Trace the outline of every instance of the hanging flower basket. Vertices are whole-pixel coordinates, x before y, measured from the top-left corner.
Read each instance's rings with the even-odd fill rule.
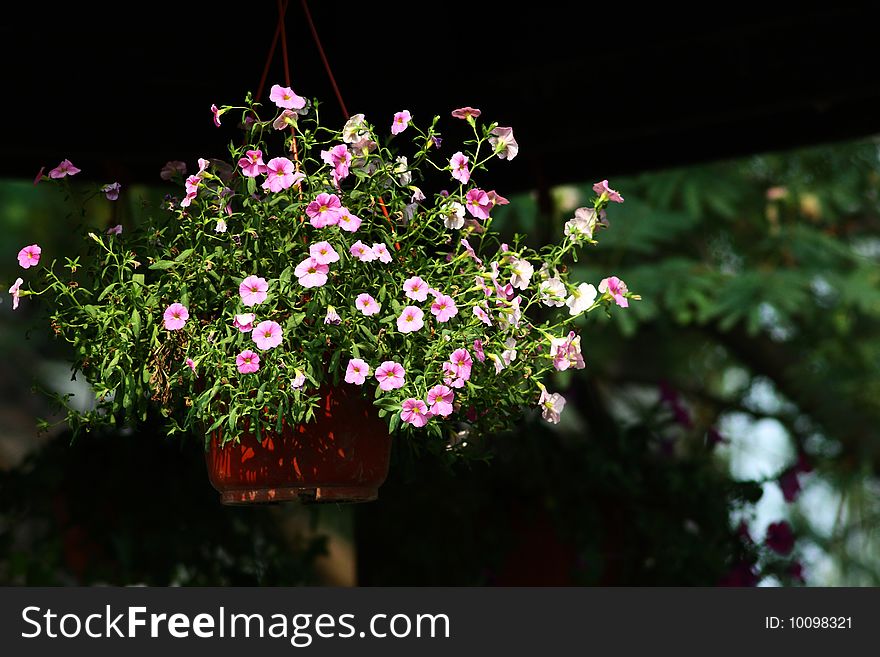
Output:
[[[379,487],[385,480],[388,473],[391,441],[387,425],[378,417],[375,407],[350,388],[332,387],[319,390],[321,401],[313,422],[306,424],[284,425],[280,432],[264,429],[260,437],[247,430],[236,440],[223,442],[221,429],[212,433],[206,455],[206,462],[211,483],[220,493],[224,504],[240,504],[282,501],[296,499],[312,502],[363,502],[377,499]]]

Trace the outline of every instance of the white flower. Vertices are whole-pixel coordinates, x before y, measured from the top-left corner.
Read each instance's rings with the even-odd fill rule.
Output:
[[[505,365],[509,366],[512,361],[516,359],[517,355],[516,346],[516,341],[513,337],[509,337],[504,343],[507,348],[502,352],[501,357]]]
[[[464,226],[465,209],[464,205],[458,202],[454,201],[443,207],[444,219],[444,226],[448,229],[460,229]]]
[[[302,388],[305,382],[305,375],[303,371],[299,369],[294,370],[295,377],[291,381],[291,386],[294,390],[298,390]]]
[[[595,209],[583,207],[576,210],[574,218],[568,221],[564,227],[564,234],[574,241],[578,242],[582,236],[592,240],[593,233],[598,223],[598,219]]]
[[[357,114],[350,117],[343,128],[342,135],[343,141],[348,144],[352,144],[357,142],[368,135],[365,129],[364,120],[366,115],[362,114]]]
[[[511,284],[516,288],[523,290],[527,288],[534,272],[534,268],[527,260],[521,259],[514,259],[511,264],[512,271]]]
[[[223,233],[227,232],[227,225],[224,219],[218,219],[214,232]]]
[[[408,169],[408,161],[406,156],[400,156],[395,159],[397,163],[393,170],[394,174],[398,174],[398,181],[401,186],[408,186],[412,181],[412,174]]]
[[[570,315],[574,316],[579,314],[588,308],[593,305],[598,294],[596,288],[591,284],[581,283],[566,300],[566,304],[569,308]]]
[[[548,394],[546,389],[542,387],[541,391],[541,395],[538,403],[541,408],[543,419],[551,423],[556,424],[560,421],[560,415],[564,408],[566,401],[564,397],[558,393]]]
[[[539,286],[539,290],[541,301],[548,306],[560,307],[565,304],[566,292],[565,286],[559,278],[553,277],[542,282]]]

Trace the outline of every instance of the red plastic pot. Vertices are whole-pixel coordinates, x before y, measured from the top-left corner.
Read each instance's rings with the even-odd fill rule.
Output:
[[[300,425],[285,425],[281,433],[263,430],[259,442],[252,433],[246,431],[238,441],[230,441],[221,447],[221,432],[213,432],[205,455],[210,482],[220,493],[223,504],[241,504],[271,502],[298,499],[315,502],[362,502],[375,500],[388,472],[391,442],[386,423],[379,418],[375,407],[359,395],[359,390],[353,387],[325,389],[313,422]]]

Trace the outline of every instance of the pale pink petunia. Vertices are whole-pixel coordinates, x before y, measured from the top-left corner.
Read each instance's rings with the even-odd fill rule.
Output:
[[[70,160],[65,159],[58,165],[49,171],[49,177],[53,179],[59,179],[68,176],[72,176],[80,172],[81,170],[72,164]]]
[[[475,339],[473,346],[475,354],[477,360],[481,362],[485,362],[486,356],[483,347],[482,340],[478,339]]]
[[[495,374],[498,375],[504,370],[505,366],[501,358],[499,358],[496,354],[490,353],[486,355],[493,363],[495,370]]]
[[[467,184],[470,179],[470,172],[468,167],[469,163],[469,158],[459,151],[454,154],[450,159],[449,165],[451,169],[451,174],[453,178],[463,184]]]
[[[252,275],[244,279],[240,285],[239,292],[243,304],[250,307],[262,303],[267,298],[268,286],[268,282],[263,278]]]
[[[253,328],[252,337],[257,347],[262,350],[266,350],[276,347],[281,344],[283,337],[283,331],[281,326],[277,323],[273,321],[263,321]]]
[[[564,397],[558,393],[548,394],[546,389],[541,387],[541,395],[538,403],[541,408],[543,419],[553,424],[557,424],[560,420],[560,415],[564,408],[566,401]]]
[[[322,160],[328,165],[333,167],[337,181],[343,179],[349,175],[349,171],[352,159],[352,156],[345,144],[339,144],[329,150],[321,151],[320,155]]]
[[[21,294],[20,291],[20,287],[24,282],[22,278],[18,277],[11,287],[9,288],[8,292],[13,295],[13,310],[16,310],[18,307]]]
[[[565,305],[566,293],[566,288],[562,280],[557,277],[552,277],[541,282],[539,286],[539,295],[543,304],[548,306],[559,307]]]
[[[501,357],[505,365],[509,366],[512,361],[516,359],[517,355],[516,345],[517,345],[515,338],[511,337],[504,342],[506,349],[502,351]]]
[[[599,223],[599,219],[594,208],[581,207],[576,210],[573,218],[566,222],[563,233],[573,241],[578,242],[583,236],[588,239],[592,239],[594,231]]]
[[[116,182],[102,186],[100,191],[105,194],[105,197],[109,200],[113,201],[118,200],[121,187],[120,183]]]
[[[466,380],[470,378],[473,362],[469,352],[464,347],[456,350],[450,355],[449,362],[453,367],[455,375]]]
[[[359,385],[363,385],[367,377],[370,373],[370,367],[364,360],[357,358],[351,358],[346,368],[345,381],[348,383]]]
[[[221,218],[219,218],[216,223],[215,228],[215,232],[220,233],[226,233],[228,228],[227,224],[225,220]]]
[[[442,211],[444,226],[448,229],[460,229],[464,226],[465,220],[465,206],[457,201],[453,201],[443,206]]]
[[[477,264],[482,265],[483,263],[482,259],[477,256],[474,250],[469,243],[467,239],[462,239],[461,244],[465,249],[467,253]]]
[[[451,116],[455,118],[466,120],[470,120],[472,118],[478,118],[481,114],[481,110],[467,106],[452,111]]]
[[[211,109],[213,116],[213,121],[216,127],[220,127],[221,124],[220,117],[222,113],[215,104],[211,104]]]
[[[106,231],[107,234],[120,235],[122,234],[123,230],[123,226],[119,224],[110,228]]]
[[[294,110],[286,109],[273,121],[272,125],[275,130],[284,130],[291,126],[296,125],[298,115]]]
[[[211,160],[207,158],[198,158],[197,162],[199,166],[198,174],[196,175],[200,176],[207,170],[211,163]]]
[[[570,368],[579,369],[584,369],[585,363],[581,352],[580,337],[575,335],[574,331],[570,331],[567,337],[559,338],[551,338],[550,356],[553,360],[554,368],[559,371],[564,371]]]
[[[350,247],[349,252],[359,260],[362,262],[370,262],[376,260],[376,255],[371,247],[369,247],[358,240]]]
[[[597,290],[592,284],[582,283],[572,290],[572,294],[566,299],[565,303],[569,308],[570,315],[574,316],[583,312],[593,305],[597,296]]]
[[[255,320],[255,314],[251,313],[246,313],[242,314],[236,314],[234,317],[233,326],[241,332],[245,333],[250,332],[253,328],[253,323]]]
[[[507,198],[500,195],[495,190],[487,191],[487,196],[492,206],[499,205],[506,205],[510,202]]]
[[[525,290],[529,284],[534,271],[533,265],[524,259],[514,258],[510,263],[512,273],[510,283],[513,287],[521,290]]]
[[[358,230],[362,224],[362,220],[358,217],[354,215],[346,208],[342,207],[339,212],[339,217],[338,224],[340,228],[349,232],[354,232]]]
[[[238,164],[241,169],[244,176],[249,177],[256,177],[267,173],[269,169],[267,165],[263,162],[262,150],[247,150],[245,156],[239,159]]]
[[[394,136],[401,133],[407,128],[412,117],[408,110],[403,110],[403,111],[395,113],[391,128],[391,132]]]
[[[36,244],[32,244],[21,249],[18,254],[17,258],[20,266],[25,269],[38,265],[41,257],[41,247]]]
[[[333,305],[329,305],[327,309],[326,315],[324,320],[324,324],[331,325],[337,325],[341,324],[341,318]]]
[[[455,388],[460,388],[464,387],[466,379],[462,377],[458,376],[456,367],[451,362],[444,362],[442,368],[445,375],[443,379],[445,385]]]
[[[323,286],[327,281],[329,269],[328,265],[319,263],[315,258],[309,257],[298,264],[294,270],[294,274],[297,276],[299,284],[306,288],[319,287]]]
[[[306,380],[306,376],[304,372],[299,369],[294,369],[294,377],[291,381],[291,388],[295,390],[301,389],[305,384]]]
[[[196,373],[196,370],[195,363],[192,358],[186,358],[185,361],[185,365],[189,367],[192,371],[194,373]]]
[[[326,226],[335,225],[339,222],[342,207],[340,199],[334,194],[320,193],[313,201],[309,203],[306,209],[306,214],[309,216],[311,225],[317,228],[322,228]]]
[[[443,323],[447,322],[458,313],[457,307],[452,297],[442,294],[437,296],[431,306],[431,313],[436,317],[439,322]]]
[[[339,255],[332,245],[326,241],[320,241],[310,246],[309,250],[310,256],[316,260],[320,264],[326,264],[328,265],[336,262],[340,259]]]
[[[421,400],[413,398],[409,398],[402,402],[400,416],[401,420],[416,427],[422,427],[426,425],[431,416],[431,414],[426,404]]]
[[[375,377],[379,382],[380,389],[386,392],[395,389],[401,388],[405,383],[405,373],[404,368],[400,364],[393,361],[385,361],[375,370]]]
[[[473,188],[466,193],[465,206],[467,211],[473,216],[478,219],[487,219],[491,210],[492,205],[486,192],[478,188]]]
[[[357,296],[355,301],[355,305],[364,315],[369,316],[378,313],[380,309],[380,304],[370,295],[366,293],[362,293]]]
[[[372,249],[374,255],[376,259],[383,263],[388,263],[392,262],[392,257],[388,250],[387,246],[383,243],[374,243]]]
[[[252,373],[259,370],[260,362],[260,358],[258,354],[250,349],[246,349],[239,354],[236,358],[236,365],[239,372],[243,374]]]
[[[196,194],[200,185],[202,180],[200,176],[196,175],[190,175],[185,181],[185,190],[188,195],[192,194]]]
[[[598,286],[598,291],[604,294],[606,293],[610,295],[618,306],[624,308],[628,308],[628,299],[624,296],[629,292],[626,284],[616,276],[603,279]]]
[[[427,392],[427,403],[430,409],[431,415],[446,417],[454,411],[452,403],[454,399],[454,392],[448,387],[444,385],[436,385]]]
[[[593,191],[602,198],[604,196],[607,200],[618,203],[623,203],[624,201],[623,197],[616,191],[610,188],[608,184],[608,180],[603,180],[593,185]]]
[[[400,315],[397,319],[397,324],[398,330],[402,333],[407,333],[419,330],[424,327],[424,314],[422,310],[415,306],[407,306],[402,311]]]
[[[177,330],[183,328],[189,317],[188,309],[180,303],[173,303],[167,307],[163,315],[164,327],[168,330]]]
[[[289,87],[284,87],[276,84],[271,87],[270,94],[270,100],[276,104],[279,108],[286,109],[302,109],[306,104],[306,100],[298,95]]]
[[[45,166],[42,166],[36,175],[33,181],[33,185],[37,185],[38,184],[42,181],[45,169]]]
[[[345,143],[349,144],[353,144],[370,135],[365,126],[365,114],[355,114],[348,119],[343,128],[342,133],[342,138]]]
[[[518,144],[514,138],[512,128],[499,126],[493,129],[491,133],[493,136],[489,138],[489,142],[498,158],[510,160],[514,159],[518,153]]]
[[[492,326],[492,322],[485,308],[481,306],[473,306],[473,314],[482,322],[488,326]]]
[[[404,283],[403,287],[406,297],[413,300],[421,302],[425,301],[427,299],[429,286],[418,275],[407,279]]]
[[[266,175],[266,179],[261,187],[272,192],[278,192],[300,183],[306,177],[301,172],[297,172],[293,163],[288,158],[278,157],[270,160],[266,165],[267,170]]]

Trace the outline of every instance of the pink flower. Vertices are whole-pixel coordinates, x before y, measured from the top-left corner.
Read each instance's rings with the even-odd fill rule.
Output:
[[[397,319],[397,324],[398,330],[402,333],[407,333],[419,330],[424,326],[423,318],[424,314],[422,310],[414,306],[407,306],[402,310],[401,314]]]
[[[19,277],[13,284],[9,289],[8,292],[13,295],[13,310],[17,309],[19,305],[20,293],[20,286],[24,283],[23,279]]]
[[[362,220],[358,217],[350,213],[348,209],[344,207],[340,208],[338,224],[340,228],[349,232],[355,232],[361,226]]]
[[[403,111],[395,113],[391,128],[391,132],[394,136],[401,133],[407,128],[412,117],[408,110],[403,110]]]
[[[216,127],[220,127],[221,123],[220,121],[220,117],[222,113],[215,104],[211,104],[211,110],[213,114],[213,121]]]
[[[273,122],[272,125],[275,130],[283,130],[290,126],[294,126],[298,117],[297,113],[289,109],[285,109]]]
[[[380,389],[384,391],[388,391],[402,387],[405,382],[405,373],[403,367],[399,364],[393,361],[384,361],[376,370],[375,377],[379,382]]]
[[[406,279],[403,286],[406,298],[421,302],[425,301],[427,299],[428,291],[428,285],[418,276],[416,276]]]
[[[259,349],[264,350],[273,348],[281,344],[283,336],[283,332],[281,326],[273,321],[263,321],[256,326],[253,330],[252,336],[255,343]]]
[[[486,311],[483,307],[479,306],[473,306],[473,314],[481,321],[488,326],[492,326],[491,320]]]
[[[177,330],[183,328],[190,315],[186,307],[179,303],[172,303],[165,311],[163,316],[164,326],[167,330]]]
[[[20,250],[17,257],[20,266],[25,269],[38,265],[40,260],[41,252],[41,248],[36,243],[25,247]]]
[[[122,234],[123,230],[123,228],[121,224],[120,224],[110,228],[106,231],[107,234],[120,235]]]
[[[514,138],[512,128],[499,126],[492,130],[493,137],[488,138],[490,143],[499,159],[506,159],[511,160],[515,158],[518,153],[518,144]]]
[[[329,266],[318,262],[315,258],[309,257],[298,264],[294,271],[298,279],[299,284],[306,288],[319,287],[323,286],[327,281],[327,275],[329,271]]]
[[[254,177],[268,173],[268,166],[263,162],[261,150],[248,150],[245,157],[239,159],[238,165],[242,170],[243,175],[247,177]]]
[[[244,374],[256,372],[259,368],[260,362],[260,358],[258,354],[247,348],[236,357],[236,365],[239,373]]]
[[[369,366],[364,360],[357,358],[352,358],[348,363],[345,376],[345,382],[358,385],[363,385],[370,372]]]
[[[560,415],[564,408],[566,401],[564,397],[558,393],[548,394],[545,388],[541,387],[541,395],[538,403],[541,408],[543,419],[553,424],[557,424],[560,420]]]
[[[349,170],[352,159],[352,156],[345,144],[340,144],[327,151],[320,151],[321,159],[330,166],[334,167],[334,172],[336,175],[337,180],[341,180],[349,175]]]
[[[372,296],[366,293],[362,293],[357,296],[355,302],[356,307],[365,315],[368,316],[373,315],[379,312],[380,306]]]
[[[197,175],[191,175],[186,179],[185,184],[185,189],[187,194],[193,194],[197,193],[199,185],[201,184],[201,178]]]
[[[268,171],[266,173],[267,177],[261,187],[272,192],[278,192],[282,190],[287,189],[294,185],[298,185],[305,177],[301,172],[296,172],[294,165],[289,159],[282,157],[270,159],[266,167]]]
[[[302,109],[306,103],[305,99],[299,96],[289,87],[285,87],[275,84],[270,91],[270,100],[274,102],[279,108],[286,109]]]
[[[468,191],[466,195],[466,201],[465,206],[468,212],[473,216],[479,219],[488,219],[492,205],[486,192],[478,188],[475,188]]]
[[[469,243],[467,239],[462,239],[461,244],[465,249],[468,255],[480,265],[484,262],[477,256],[474,250]]]
[[[468,351],[464,347],[456,350],[450,355],[449,362],[453,367],[455,375],[466,380],[470,378],[473,361]]]
[[[628,299],[624,296],[629,292],[625,282],[614,276],[601,280],[598,289],[602,294],[608,293],[619,307],[628,308]]]
[[[468,157],[459,151],[452,156],[449,163],[452,177],[463,184],[467,184],[470,178],[470,172],[468,167],[469,161]]]
[[[322,241],[311,245],[309,249],[310,255],[313,258],[320,264],[324,264],[328,265],[333,263],[339,261],[340,257],[332,245],[326,241]]]
[[[362,262],[370,262],[376,259],[376,255],[372,248],[369,247],[358,240],[350,248],[349,252],[359,260]]]
[[[45,168],[45,166],[42,166],[36,175],[33,181],[33,185],[37,185],[38,184],[42,181]]]
[[[376,259],[383,263],[388,263],[392,262],[392,257],[388,250],[387,246],[383,243],[374,243],[372,249],[374,255]]]
[[[341,318],[334,307],[332,305],[328,306],[326,315],[324,321],[324,325],[338,325],[342,322]]]
[[[338,224],[342,207],[339,197],[334,194],[321,193],[306,207],[306,213],[310,218],[311,225],[317,228]]]
[[[236,314],[234,317],[233,326],[243,333],[250,332],[253,328],[253,323],[255,319],[255,314],[251,313],[246,313],[244,314]]]
[[[436,316],[439,322],[444,323],[448,321],[458,313],[457,307],[453,299],[449,296],[440,294],[442,295],[436,297],[431,307],[431,313]]]
[[[551,338],[550,356],[553,360],[553,364],[556,370],[561,371],[565,371],[571,367],[575,369],[582,369],[586,366],[581,352],[580,337],[575,335],[574,331],[570,331],[567,337],[559,338]]]
[[[291,388],[295,390],[301,389],[304,385],[306,380],[306,376],[304,372],[299,369],[295,369],[294,372],[295,376],[291,381]]]
[[[186,358],[185,361],[185,365],[189,367],[192,371],[194,373],[196,373],[195,363],[192,358]]]
[[[624,201],[623,197],[616,191],[612,189],[608,186],[608,180],[604,180],[593,185],[593,191],[602,198],[603,197],[607,198],[607,200],[618,203],[623,203]]]
[[[456,367],[449,362],[444,362],[442,368],[445,375],[443,380],[446,385],[455,388],[460,388],[464,387],[466,379],[457,375],[456,371]]]
[[[454,392],[448,387],[444,385],[436,385],[429,390],[427,394],[427,404],[429,405],[431,414],[446,417],[454,411],[452,403],[454,396]]]
[[[50,171],[48,175],[53,179],[59,179],[69,175],[70,176],[74,175],[80,172],[81,170],[73,165],[68,159],[64,159],[61,163]]]
[[[262,303],[267,298],[268,284],[265,279],[253,275],[244,279],[240,285],[239,292],[241,298],[244,305],[250,307]]]
[[[470,120],[472,118],[478,118],[481,114],[481,110],[467,106],[452,111],[451,116],[455,118],[466,120]]]
[[[423,427],[427,423],[431,416],[425,403],[421,400],[413,398],[409,398],[402,403],[400,415],[401,420],[416,427]]]
[[[481,363],[485,362],[486,358],[481,339],[475,339],[473,346],[476,357]]]
[[[121,183],[115,182],[113,183],[107,184],[101,187],[101,192],[105,194],[106,198],[109,200],[114,201],[118,199],[121,188]]]
[[[509,200],[499,194],[495,190],[487,191],[487,196],[489,200],[493,207],[496,205],[505,205],[509,204]]]

